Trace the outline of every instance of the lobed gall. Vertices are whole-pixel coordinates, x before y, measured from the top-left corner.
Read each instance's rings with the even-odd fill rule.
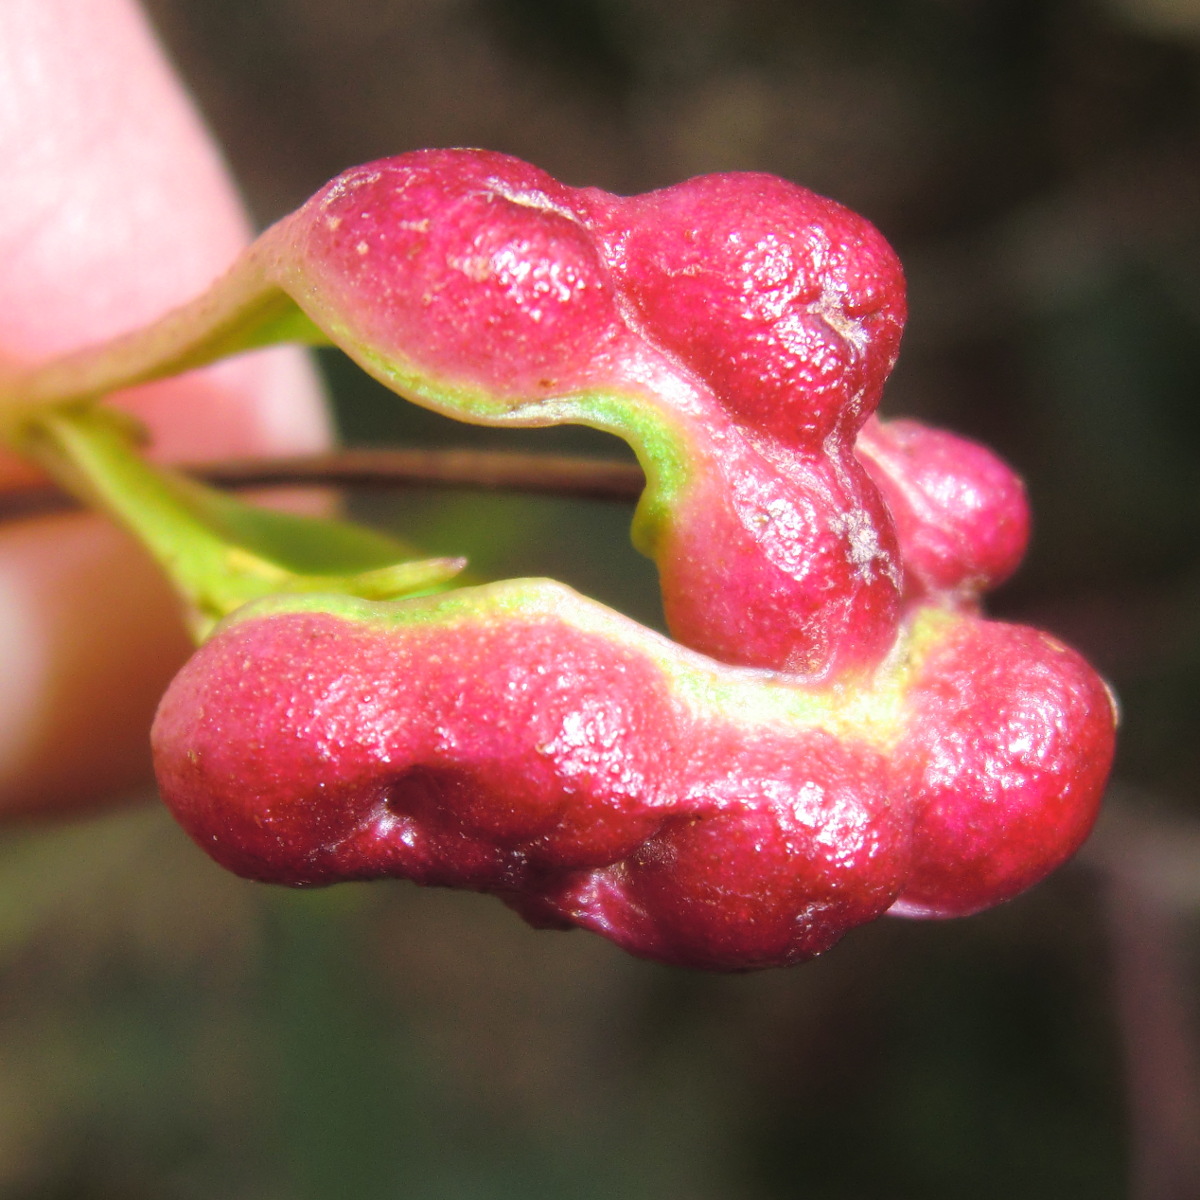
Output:
[[[568,187],[514,158],[473,149],[417,152],[348,171],[265,235],[252,252],[256,270],[329,338],[406,398],[469,422],[526,425],[581,422],[617,433],[634,447],[648,475],[633,535],[658,566],[671,641],[549,580],[516,580],[384,603],[339,596],[275,596],[249,604],[222,624],[169,687],[152,731],[162,796],[197,842],[230,870],[296,887],[386,876],[494,893],[535,925],[592,928],[639,956],[729,971],[796,962],[824,951],[850,928],[889,911],[926,917],[968,914],[1012,897],[1064,861],[1089,833],[1112,759],[1115,715],[1106,686],[1078,655],[1040,631],[985,620],[979,598],[1018,565],[1029,530],[1021,481],[984,447],[910,421],[881,422],[873,415],[897,352],[905,311],[902,269],[877,230],[839,205],[767,174],[714,174],[634,198]]]

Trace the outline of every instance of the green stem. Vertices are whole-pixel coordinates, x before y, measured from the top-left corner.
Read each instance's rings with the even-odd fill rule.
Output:
[[[20,441],[22,425],[48,406],[92,402],[117,389],[177,374],[247,350],[284,341],[297,341],[315,345],[329,344],[326,336],[309,320],[289,296],[270,281],[264,266],[271,244],[266,238],[239,258],[231,270],[202,295],[143,328],[59,358],[43,366],[0,375],[0,435],[11,441]]]
[[[409,552],[402,544],[346,523],[258,509],[146,461],[136,449],[137,433],[129,419],[103,407],[48,407],[26,418],[19,449],[40,464],[63,486],[91,506],[106,512],[142,543],[166,574],[185,603],[194,635],[201,642],[220,619],[251,600],[281,592],[335,592],[379,600],[440,589],[465,566],[462,559],[396,560]]]

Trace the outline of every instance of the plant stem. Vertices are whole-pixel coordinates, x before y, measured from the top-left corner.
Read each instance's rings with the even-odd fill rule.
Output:
[[[441,588],[466,566],[462,559],[412,560],[407,546],[340,522],[259,510],[148,462],[137,452],[137,433],[126,416],[102,406],[54,407],[30,415],[24,427],[22,448],[68,490],[90,506],[104,512],[135,536],[155,559],[184,601],[194,636],[202,641],[220,619],[251,600],[279,592],[338,592],[370,599],[388,599]]]
[[[571,498],[634,502],[645,484],[644,474],[637,464],[622,461],[484,450],[402,449],[344,449],[323,454],[300,457],[238,460],[182,466],[182,472],[211,484],[234,488],[326,485],[381,488],[419,486],[535,493]],[[0,493],[0,521],[74,507],[69,495],[55,487],[38,483]]]
[[[174,375],[250,349],[283,341],[327,344],[327,338],[304,315],[288,295],[267,279],[262,259],[270,244],[265,240],[239,258],[232,269],[203,294],[144,327],[93,346],[86,347],[41,366],[0,372],[0,438],[20,444],[22,424],[48,406],[92,402],[115,390]]]

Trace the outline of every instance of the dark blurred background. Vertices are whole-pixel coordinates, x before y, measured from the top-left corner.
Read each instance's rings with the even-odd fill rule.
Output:
[[[715,977],[633,961],[595,937],[530,932],[493,900],[385,884],[298,895],[244,884],[212,868],[153,806],[2,843],[0,859],[0,1195],[28,1200],[118,1198],[705,1200],[1196,1199],[1200,1194],[1195,1046],[1200,891],[1200,0],[689,0],[151,0],[148,10],[215,129],[260,224],[282,215],[346,165],[426,145],[482,145],[523,156],[570,183],[637,192],[709,170],[760,169],[788,176],[864,212],[897,247],[910,275],[911,320],[884,412],[917,416],[990,442],[1027,477],[1037,520],[1031,557],[991,606],[997,614],[1048,627],[1086,652],[1117,686],[1126,717],[1111,814],[1079,862],[1003,909],[955,923],[877,922],[811,965],[752,976]],[[483,574],[551,573],[649,622],[658,620],[653,571],[627,547],[627,509],[595,503],[403,492],[353,500],[360,512],[436,552],[468,553]],[[462,427],[402,405],[332,355],[323,360],[347,440],[620,453],[620,445],[584,429],[506,433]]]

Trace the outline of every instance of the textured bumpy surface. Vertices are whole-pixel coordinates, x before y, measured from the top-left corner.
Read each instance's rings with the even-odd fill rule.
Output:
[[[1078,656],[1041,632],[983,620],[978,598],[1018,564],[1029,520],[1020,480],[983,447],[909,421],[880,423],[872,415],[897,351],[904,311],[901,268],[875,229],[838,205],[769,175],[718,174],[631,199],[565,187],[529,165],[482,150],[411,153],[346,173],[263,237],[273,280],[337,343],[405,396],[465,420],[501,424],[591,423],[627,438],[648,472],[634,539],[658,564],[672,642],[549,581],[523,580],[382,605],[336,597],[279,597],[244,608],[199,651],[166,694],[153,733],[162,794],[197,841],[235,872],[299,886],[388,875],[496,893],[536,925],[591,927],[638,954],[703,968],[742,969],[798,961],[823,951],[851,927],[887,911],[943,917],[971,912],[1016,895],[1070,855],[1089,831],[1112,756],[1114,713],[1105,686]]]

